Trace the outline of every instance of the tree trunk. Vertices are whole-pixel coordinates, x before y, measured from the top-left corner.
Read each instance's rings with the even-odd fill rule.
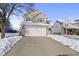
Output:
[[[1,26],[1,38],[2,40],[5,36],[5,26]]]

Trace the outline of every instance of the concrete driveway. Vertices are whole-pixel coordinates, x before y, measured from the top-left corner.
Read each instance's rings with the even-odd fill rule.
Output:
[[[50,39],[52,38],[44,37],[25,37],[15,45],[10,51],[6,53],[6,56],[48,56],[61,55],[77,55],[78,53],[68,47],[63,45],[64,44],[59,43],[54,40]]]

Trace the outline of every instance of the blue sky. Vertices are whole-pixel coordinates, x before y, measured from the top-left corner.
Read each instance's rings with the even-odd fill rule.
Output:
[[[44,13],[44,14],[48,16],[48,17],[52,22],[53,23],[57,20],[61,20],[62,21],[67,19],[72,20],[79,19],[79,4],[75,3],[69,3],[71,4],[65,3],[37,3],[36,5],[35,3],[35,8],[39,10]],[[18,28],[20,23],[19,21],[21,20],[15,20],[18,19],[14,16],[13,18],[14,20],[11,20],[11,22],[13,26],[13,27]],[[20,18],[22,19],[21,16]]]
[[[39,3],[40,4],[35,4],[35,8],[39,9],[41,11],[48,16],[49,19],[53,22],[55,22],[57,20],[61,20],[65,19],[74,20],[79,18],[79,4],[75,3],[49,3],[45,4],[47,3],[43,4]]]

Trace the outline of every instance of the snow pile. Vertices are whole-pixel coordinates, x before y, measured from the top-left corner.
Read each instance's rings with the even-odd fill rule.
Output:
[[[79,52],[79,36],[73,35],[64,35],[66,36],[62,35],[50,35],[47,37],[50,37],[55,40],[63,44],[68,46],[74,50],[78,52]]]
[[[5,38],[0,40],[0,56],[5,55],[5,53],[9,51],[14,45],[16,43],[23,37],[21,36],[13,36],[11,37]]]
[[[18,33],[5,33],[5,37],[17,36],[20,34]]]

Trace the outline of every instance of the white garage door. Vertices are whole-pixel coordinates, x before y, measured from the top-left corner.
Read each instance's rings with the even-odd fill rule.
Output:
[[[25,31],[25,33],[26,31],[25,36],[46,36],[46,27],[26,27]]]

